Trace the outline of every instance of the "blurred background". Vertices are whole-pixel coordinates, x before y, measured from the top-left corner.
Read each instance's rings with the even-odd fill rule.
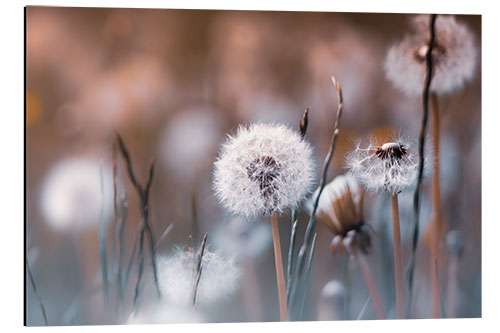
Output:
[[[242,221],[228,215],[217,202],[211,189],[212,169],[219,143],[239,125],[258,121],[284,123],[296,128],[306,107],[310,108],[307,138],[314,146],[317,165],[321,165],[327,151],[337,108],[336,94],[329,77],[333,74],[343,86],[344,114],[329,180],[343,172],[343,156],[352,149],[355,141],[370,134],[378,137],[402,130],[417,137],[421,122],[421,99],[404,96],[385,77],[383,65],[388,48],[411,32],[411,15],[397,14],[223,11],[210,10],[185,10],[28,7],[26,11],[26,178],[26,254],[51,325],[129,323],[131,296],[119,319],[108,316],[103,309],[98,237],[100,214],[106,222],[107,240],[113,249],[112,142],[118,130],[130,151],[135,172],[144,184],[150,159],[155,158],[155,172],[150,195],[150,220],[157,240],[171,224],[171,230],[157,245],[158,256],[166,256],[176,244],[197,247],[205,231],[211,247],[232,254],[237,252],[243,275],[239,290],[213,307],[199,307],[198,314],[209,322],[278,321],[279,314],[270,229],[267,221]],[[453,258],[440,265],[440,290],[448,313],[454,317],[481,317],[481,65],[479,56],[475,79],[456,94],[439,98],[441,117],[441,175],[443,212],[447,233],[442,235],[441,252],[444,258]],[[304,311],[303,320],[356,319],[370,293],[358,268],[343,256],[329,254],[331,235],[325,227],[317,225],[318,239]],[[388,197],[380,195],[365,198],[365,217],[376,233],[369,259],[387,316],[394,316],[394,295],[391,216]],[[430,318],[429,251],[430,187],[425,187],[411,318]],[[130,255],[134,237],[140,217],[139,202],[120,157],[118,176],[120,193],[126,193],[129,207],[125,230],[126,257]],[[412,193],[400,198],[403,251],[403,262],[407,262],[411,247]],[[44,325],[37,301],[30,283],[26,281],[27,325]],[[481,44],[481,16],[457,16],[474,33],[479,53]],[[282,251],[288,252],[291,225],[289,216],[280,217]],[[146,308],[155,294],[150,269],[147,265],[142,305]],[[300,245],[308,218],[303,212],[299,214],[298,239]],[[362,319],[376,319],[374,308],[369,303]],[[108,251],[109,270],[113,272],[115,253]],[[137,278],[133,269],[129,290]]]

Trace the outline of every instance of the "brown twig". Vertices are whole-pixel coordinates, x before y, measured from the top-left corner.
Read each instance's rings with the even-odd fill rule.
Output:
[[[196,272],[195,285],[194,283],[192,302],[192,307],[195,308],[196,304],[197,294],[200,280],[202,272],[203,267],[202,265],[202,261],[206,244],[208,233],[205,233],[201,244],[199,250],[197,259]]]
[[[385,319],[385,315],[383,309],[378,293],[375,286],[369,266],[364,255],[359,253],[358,251],[354,250],[354,254],[367,284],[371,294],[377,315],[378,319]]]

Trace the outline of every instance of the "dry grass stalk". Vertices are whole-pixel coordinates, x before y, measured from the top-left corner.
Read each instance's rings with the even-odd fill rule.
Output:
[[[374,283],[372,275],[365,257],[356,250],[354,248],[354,253],[359,266],[361,270],[367,284],[369,288],[371,295],[373,298],[374,304],[378,319],[386,319],[384,312],[379,296]]]
[[[134,308],[137,308],[140,289],[140,284],[144,268],[144,239],[147,235],[155,284],[158,296],[161,296],[161,292],[159,287],[156,260],[156,249],[152,229],[149,222],[149,214],[148,207],[149,197],[154,171],[154,161],[152,160],[149,165],[148,172],[148,177],[144,188],[138,181],[133,170],[129,152],[125,145],[121,136],[117,133],[116,137],[120,151],[125,162],[129,178],[135,189],[138,195],[140,203],[140,209],[142,217],[138,227],[139,236],[138,257],[138,277],[135,289]]]
[[[198,255],[197,259],[196,272],[195,285],[194,283],[192,302],[192,307],[195,308],[196,306],[196,300],[199,283],[201,276],[203,267],[202,266],[202,261],[206,244],[208,233],[205,233],[204,237],[200,246]]]
[[[343,102],[342,91],[340,83],[332,75],[331,79],[337,93],[338,103],[336,118],[328,152],[324,162],[323,169],[318,192],[314,200],[314,204],[306,230],[304,240],[299,252],[296,265],[292,288],[290,295],[290,307],[293,314],[295,317],[294,309],[295,309],[298,297],[300,281],[304,274],[306,255],[310,251],[315,227],[317,221],[316,212],[321,194],[326,184],[328,169],[334,154],[335,148],[339,133],[340,120],[343,109]],[[308,288],[305,285],[303,289]]]

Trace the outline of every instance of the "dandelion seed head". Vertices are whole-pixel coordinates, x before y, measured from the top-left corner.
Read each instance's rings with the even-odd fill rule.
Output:
[[[257,123],[247,126],[241,126],[234,136],[229,136],[226,142],[222,145],[218,159],[215,163],[214,174],[214,188],[217,196],[224,207],[234,214],[250,217],[284,212],[288,208],[297,206],[310,191],[314,180],[314,165],[311,146],[298,133],[283,125]]]
[[[198,260],[198,251],[191,248],[186,249],[180,248],[176,248],[170,256],[159,259],[159,280],[162,293],[171,301],[184,305],[188,305],[192,300],[197,273],[196,268]],[[219,251],[214,252],[210,251],[207,244],[202,260],[201,269],[202,269],[196,296],[197,304],[209,304],[224,298],[228,296],[237,289],[239,282],[241,273],[233,258],[227,258],[221,255]]]
[[[350,153],[346,157],[346,167],[352,175],[372,193],[378,192],[384,190],[394,195],[406,190],[409,190],[415,187],[418,179],[418,172],[419,158],[416,146],[411,140],[401,136],[394,140],[378,145],[374,146],[372,141],[366,148],[358,146]],[[427,177],[432,170],[432,155],[430,143],[426,142],[424,149],[424,177]]]
[[[436,20],[435,26],[436,36],[433,48],[433,56],[434,72],[431,84],[431,91],[438,94],[445,94],[452,93],[462,88],[466,82],[471,81],[474,77],[478,53],[473,35],[466,25],[456,20],[455,16],[439,15]],[[429,23],[430,15],[417,15],[412,23],[416,32],[406,37],[398,44],[394,45],[389,49],[384,66],[387,78],[396,86],[408,95],[413,96],[421,94],[423,90],[426,73],[426,55],[429,48],[428,44],[430,37]]]

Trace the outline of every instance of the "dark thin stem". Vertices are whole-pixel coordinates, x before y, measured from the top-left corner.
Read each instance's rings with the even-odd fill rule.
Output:
[[[196,191],[194,187],[193,186],[191,193],[191,212],[192,216],[191,233],[192,240],[195,245],[198,241],[198,220],[196,195]]]
[[[413,202],[414,218],[413,226],[412,249],[409,264],[408,278],[409,290],[409,296],[410,300],[407,304],[411,304],[414,271],[415,267],[416,254],[416,250],[418,242],[419,226],[420,204],[422,187],[424,164],[424,156],[425,138],[427,129],[429,114],[429,106],[430,88],[433,76],[433,59],[432,54],[435,44],[435,25],[437,14],[432,14],[430,21],[430,38],[428,50],[426,57],[426,75],[422,101],[423,101],[423,113],[422,124],[419,139],[419,169],[417,185],[415,189]]]
[[[206,244],[208,233],[205,233],[201,244],[199,250],[197,259],[196,272],[196,277],[193,290],[192,305],[194,309],[196,305],[197,292],[202,272],[203,265],[202,267],[202,261]]]
[[[137,282],[135,288],[134,298],[133,303],[134,312],[137,312],[139,304],[139,299],[141,288],[140,289],[140,284],[142,277],[144,269],[144,247],[143,245],[144,241],[144,237],[145,233],[143,228],[140,233],[139,243],[138,262],[138,273]]]
[[[125,253],[125,249],[124,234],[125,224],[128,214],[128,203],[126,193],[123,193],[121,197],[121,203],[120,205],[122,209],[121,215],[118,221],[117,230],[119,245],[119,252],[118,263],[117,276],[118,280],[119,292],[120,301],[123,301],[124,296],[124,292],[123,273],[122,275],[124,260]]]
[[[29,278],[30,282],[31,285],[36,297],[37,303],[39,306],[42,318],[45,325],[46,326],[48,326],[48,322],[45,307],[41,296],[39,292],[30,266],[27,260],[26,259],[26,264]]]
[[[299,279],[303,274],[306,256],[311,244],[317,219],[316,214],[320,196],[326,184],[328,169],[334,154],[336,144],[339,133],[340,118],[341,118],[343,107],[343,102],[342,91],[340,83],[332,76],[331,78],[334,86],[336,89],[338,101],[338,105],[336,118],[334,126],[334,131],[331,138],[329,150],[325,159],[319,187],[314,198],[314,203],[312,212],[307,226],[304,240],[299,252],[294,276],[290,302],[290,307],[294,309],[299,290]]]
[[[143,189],[136,177],[132,167],[132,164],[129,152],[125,145],[121,136],[117,133],[116,135],[119,149],[125,161],[129,179],[135,188],[139,198],[140,204],[140,209],[142,217],[141,232],[141,240],[139,250],[140,254],[144,255],[143,245],[144,247],[143,237],[145,232],[148,239],[149,250],[151,255],[151,262],[153,269],[153,275],[158,296],[160,297],[161,293],[158,280],[156,257],[154,239],[153,232],[148,217],[148,207],[149,195],[153,177],[154,175],[154,160],[151,159],[148,170],[148,178],[146,182],[146,185]],[[140,271],[139,278],[137,284],[141,283],[142,271]],[[136,296],[139,289],[136,285]]]

